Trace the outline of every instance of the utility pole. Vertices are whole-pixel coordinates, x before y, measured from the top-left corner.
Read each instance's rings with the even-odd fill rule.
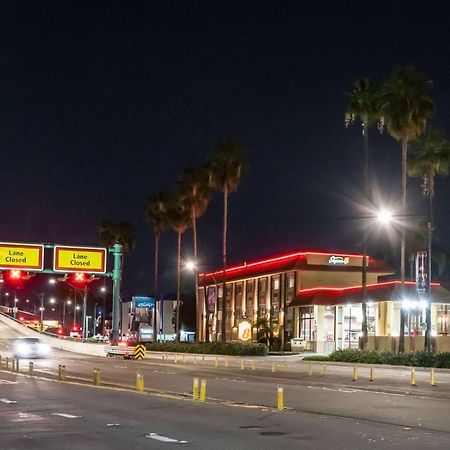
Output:
[[[113,284],[113,300],[112,311],[112,324],[111,341],[113,344],[119,342],[119,337],[120,329],[119,331],[120,317],[120,295],[121,273],[121,266],[122,248],[122,244],[116,243],[108,250],[113,254],[114,260],[114,266],[112,274]]]

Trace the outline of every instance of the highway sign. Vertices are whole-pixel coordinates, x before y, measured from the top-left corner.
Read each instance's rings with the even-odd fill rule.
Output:
[[[135,308],[154,308],[156,300],[152,297],[133,296],[132,299]]]
[[[0,243],[0,269],[21,269],[29,271],[42,271],[43,269],[44,246],[42,245],[11,243]]]
[[[54,253],[53,270],[56,272],[72,272],[95,273],[105,273],[106,269],[106,248],[82,247],[58,246],[57,244],[54,248]]]

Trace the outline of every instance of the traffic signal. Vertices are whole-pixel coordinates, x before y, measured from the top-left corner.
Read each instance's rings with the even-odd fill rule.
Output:
[[[23,278],[23,273],[21,270],[17,269],[13,269],[9,271],[9,279],[12,281],[18,280],[22,280]]]

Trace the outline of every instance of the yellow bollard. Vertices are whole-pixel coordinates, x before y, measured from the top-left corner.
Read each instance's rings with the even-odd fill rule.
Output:
[[[353,368],[353,380],[351,381],[357,381],[358,379],[358,368],[359,367],[355,366]]]
[[[34,375],[34,363],[30,361],[29,364],[29,375],[32,376]]]
[[[252,361],[251,363],[251,367],[254,372],[256,370],[256,366],[255,361]]]
[[[16,359],[16,364],[15,371],[18,372],[19,372],[19,359]]]
[[[276,366],[274,361],[272,364],[272,372],[275,373],[276,371]]]
[[[323,376],[326,376],[328,372],[328,368],[327,365],[324,365],[323,368]]]
[[[11,371],[14,372],[15,370],[15,360],[13,357],[11,367]]]
[[[282,411],[284,408],[284,397],[283,388],[280,386],[278,386],[277,389],[277,406],[279,411]]]
[[[94,368],[93,373],[93,383],[95,386],[99,386],[100,384],[100,369],[96,368]]]
[[[178,354],[175,354],[175,356],[174,363],[177,364],[178,364]]]
[[[5,359],[5,368],[8,369],[9,363],[9,359],[7,356]]]
[[[215,358],[214,367],[217,368],[219,367],[218,357],[216,356]]]
[[[199,379],[197,378],[193,378],[193,399],[194,401],[198,401],[199,399]]]
[[[161,356],[162,360],[164,361],[166,359],[166,355],[164,352]]]
[[[227,368],[229,367],[229,358],[227,358],[229,357],[225,358],[224,367]]]
[[[242,370],[244,370],[244,360],[241,359],[240,364],[241,371]]]
[[[136,379],[136,390],[139,392],[143,392],[144,390],[144,378],[142,373],[137,372]]]
[[[185,356],[183,353],[182,357],[182,361],[184,365],[186,362]]]
[[[206,380],[204,379],[201,380],[200,391],[200,400],[201,402],[205,402],[206,396]]]
[[[416,386],[415,379],[415,369],[413,366],[411,369],[411,385]]]
[[[431,367],[430,370],[430,384],[433,386],[435,386],[435,371],[433,367]]]
[[[311,376],[312,376],[313,371],[312,368],[312,364],[309,364],[308,367],[308,375]]]
[[[370,367],[369,372],[369,379],[372,383],[374,380],[374,368],[372,367]]]
[[[289,371],[288,370],[288,363],[286,362],[284,362],[283,367],[285,372]]]
[[[2,358],[0,354],[0,367],[1,369]]]
[[[61,370],[62,378],[61,376],[62,381],[65,381],[66,375],[66,366],[64,365],[61,366]]]
[[[194,357],[193,363],[195,366],[197,361],[197,357],[195,354]]]

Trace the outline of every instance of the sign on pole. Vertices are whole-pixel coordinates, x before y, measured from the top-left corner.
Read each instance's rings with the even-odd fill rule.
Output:
[[[95,273],[106,273],[106,254],[107,252],[105,248],[83,247],[57,246],[54,247],[53,271],[58,272],[72,272]]]
[[[44,246],[42,245],[11,243],[0,243],[0,269],[21,269],[29,271],[43,271],[44,251]]]
[[[132,298],[133,304],[135,308],[154,308],[155,306],[155,302],[156,302],[155,298],[151,297],[137,296],[133,296]]]

